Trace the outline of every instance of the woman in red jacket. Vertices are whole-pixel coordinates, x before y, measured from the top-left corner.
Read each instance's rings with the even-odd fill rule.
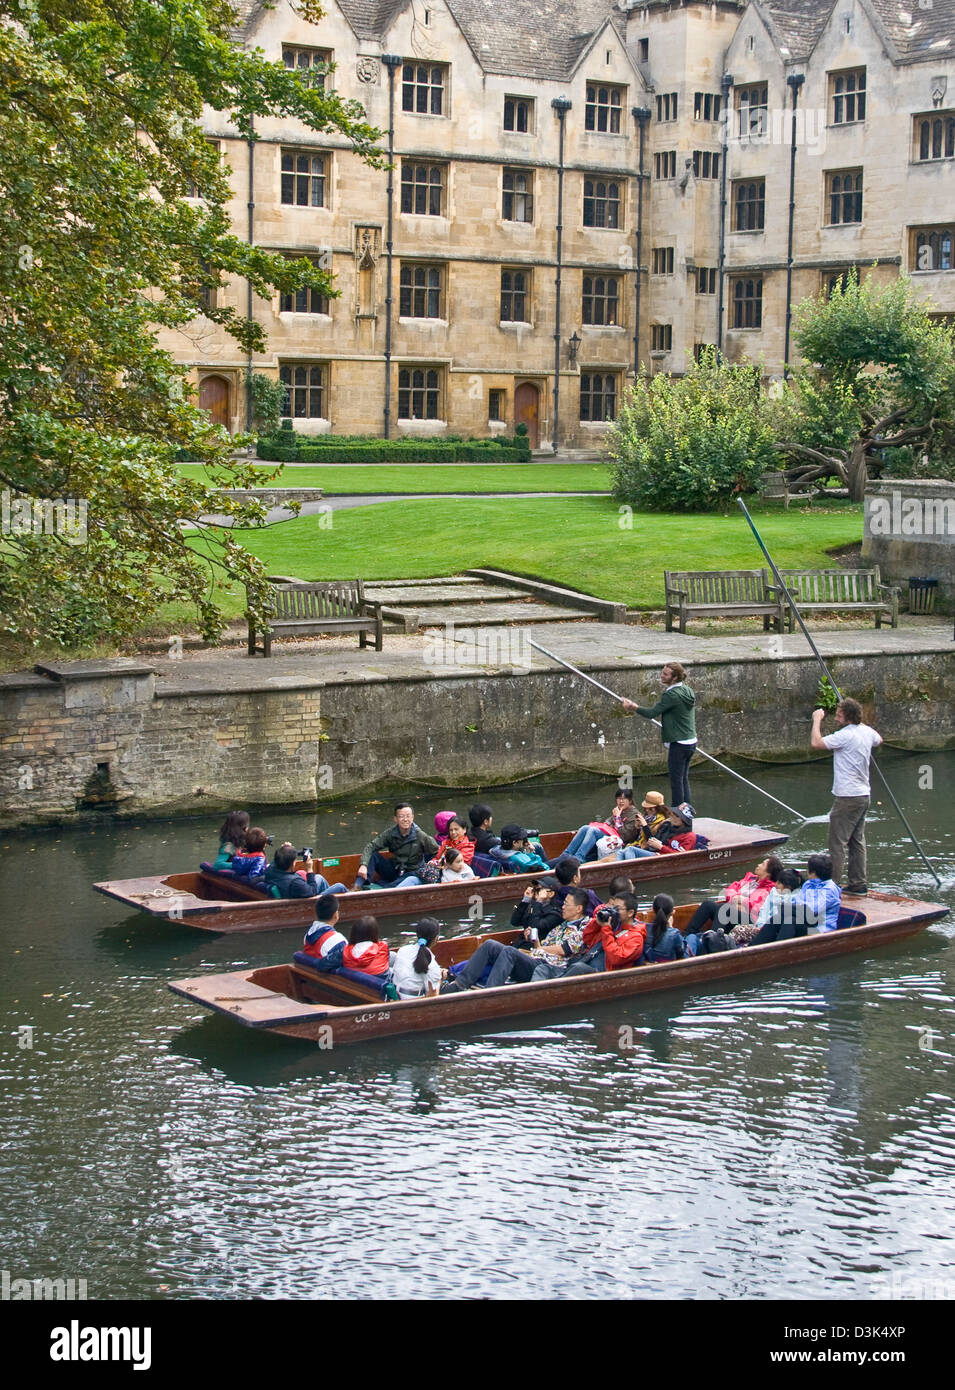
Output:
[[[387,943],[380,940],[379,926],[374,916],[366,915],[361,917],[351,926],[348,943],[344,950],[341,969],[347,977],[383,990],[391,980],[390,951]]]
[[[698,936],[714,926],[734,929],[735,944],[743,944],[747,937],[755,934],[755,924],[762,906],[776,882],[783,865],[777,856],[769,856],[741,879],[728,885],[716,899],[708,898],[702,902],[687,925],[685,933],[693,955]]]

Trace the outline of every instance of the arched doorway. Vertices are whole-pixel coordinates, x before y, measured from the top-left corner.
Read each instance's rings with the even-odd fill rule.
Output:
[[[515,425],[526,424],[531,447],[535,449],[539,447],[539,410],[540,392],[538,386],[531,382],[523,382],[516,387],[514,399]]]
[[[218,375],[208,375],[201,380],[199,391],[199,406],[210,414],[213,421],[230,431],[230,387],[227,379]]]

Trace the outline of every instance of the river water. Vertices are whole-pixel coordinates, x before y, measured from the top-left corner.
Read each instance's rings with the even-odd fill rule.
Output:
[[[955,1298],[955,1112],[951,1077],[955,1042],[955,927],[949,919],[875,955],[567,1013],[329,1051],[244,1030],[167,992],[167,979],[288,959],[296,931],[222,938],[134,915],[91,891],[92,881],[187,868],[214,853],[217,816],[207,821],[137,822],[0,837],[4,972],[0,1174],[4,1264],[11,1278],[86,1278],[90,1298],[380,1297]],[[937,891],[886,802],[869,819],[870,885],[955,905],[955,754],[886,754],[882,764],[944,881]],[[371,794],[318,811],[258,815],[277,837],[330,852],[352,850],[391,818],[388,805]],[[498,825],[513,819],[547,830],[577,824],[605,810],[613,789],[593,781],[502,790],[490,796]],[[717,773],[693,777],[698,811],[792,830],[769,802]],[[809,816],[828,809],[829,769],[826,762],[756,769],[756,780]],[[785,853],[799,859],[825,842],[825,824],[796,827]],[[414,799],[418,821],[470,801],[422,790]],[[681,902],[722,881],[712,874],[665,884]],[[393,945],[409,923],[388,919]]]

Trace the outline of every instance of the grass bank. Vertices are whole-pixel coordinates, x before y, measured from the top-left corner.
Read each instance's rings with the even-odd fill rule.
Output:
[[[409,465],[371,464],[344,466],[324,465],[284,466],[276,478],[268,477],[275,465],[263,466],[263,486],[320,487],[329,495],[409,494],[428,493],[549,492],[606,491],[610,489],[609,470],[599,463],[557,464],[545,463],[505,464],[489,467],[471,464],[445,465]],[[185,464],[179,466],[185,475],[215,483],[203,465]]]
[[[302,517],[264,529],[236,533],[236,537],[272,571],[314,580],[347,577],[370,579],[441,576],[480,566],[494,566],[574,586],[635,608],[663,607],[665,569],[762,569],[763,560],[742,514],[622,514],[611,498],[473,499],[446,502],[400,502],[336,511],[331,528],[321,528],[319,517]],[[859,542],[862,530],[862,506],[834,502],[823,507],[784,510],[779,505],[754,503],[751,509],[774,559],[784,567],[823,568],[834,564],[827,550]]]

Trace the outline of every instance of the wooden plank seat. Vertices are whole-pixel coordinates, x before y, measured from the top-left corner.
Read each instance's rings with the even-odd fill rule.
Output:
[[[296,952],[290,969],[294,978],[314,986],[321,986],[321,993],[328,996],[332,1002],[348,1005],[354,1005],[360,1003],[382,1003],[383,996],[379,990],[335,973],[320,971],[304,963],[301,958],[302,953]]]
[[[826,491],[824,481],[790,481],[784,471],[770,471],[762,475],[759,487],[760,495],[767,500],[784,500],[784,504],[787,509],[792,498],[807,498],[811,501],[814,495],[824,495]]]
[[[369,633],[375,637],[375,651],[381,651],[383,646],[383,617],[381,604],[364,598],[363,580],[323,582],[306,582],[277,580],[273,578],[270,582],[272,586],[272,614],[268,627],[262,630],[262,646],[258,647],[256,629],[250,618],[248,630],[248,653],[253,656],[260,649],[265,657],[271,656],[272,636],[300,636],[321,633],[359,633],[359,648],[366,648]]]
[[[678,631],[686,633],[688,620],[695,617],[763,617],[763,631],[768,631],[771,623],[775,631],[783,631],[784,611],[780,594],[766,569],[733,571],[665,571],[666,612],[665,617],[666,631],[672,631],[675,618]]]
[[[887,618],[894,629],[898,626],[899,606],[899,589],[882,583],[879,567],[865,570],[850,570],[832,569],[807,571],[795,570],[780,570],[780,574],[802,614],[833,610],[848,613],[874,613],[876,628],[881,628],[883,619]],[[793,632],[795,619],[792,607],[783,600],[788,628]]]

